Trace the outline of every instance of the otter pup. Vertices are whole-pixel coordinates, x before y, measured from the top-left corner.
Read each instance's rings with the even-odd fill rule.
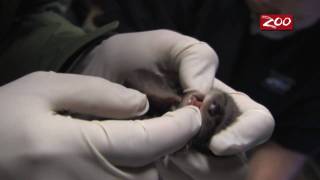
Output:
[[[224,129],[229,125],[234,122],[239,113],[237,106],[231,97],[227,94],[217,89],[213,89],[206,95],[196,92],[192,92],[185,94],[179,89],[179,85],[175,84],[168,80],[170,78],[145,70],[136,70],[128,74],[128,77],[124,83],[125,86],[139,91],[146,94],[150,104],[150,108],[145,117],[153,117],[160,116],[166,112],[181,107],[188,105],[192,105],[196,106],[200,109],[202,118],[202,126],[197,135],[191,140],[190,145],[199,151],[205,153],[211,153],[208,147],[210,139],[213,135]]]

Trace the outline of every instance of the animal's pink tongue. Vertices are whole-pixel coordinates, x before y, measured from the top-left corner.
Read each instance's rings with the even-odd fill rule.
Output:
[[[193,105],[199,108],[200,110],[201,108],[201,107],[203,103],[203,102],[198,100],[195,96],[192,96],[188,104],[189,105]]]

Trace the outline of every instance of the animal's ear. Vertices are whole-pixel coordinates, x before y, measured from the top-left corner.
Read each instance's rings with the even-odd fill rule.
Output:
[[[152,115],[160,115],[170,110],[170,107],[178,105],[181,101],[181,97],[177,94],[175,90],[169,86],[168,80],[164,77],[160,75],[154,73],[150,71],[139,69],[141,70],[136,70],[131,73],[129,73],[128,77],[124,83],[125,86],[130,88],[135,89],[147,95],[150,105],[150,110]]]

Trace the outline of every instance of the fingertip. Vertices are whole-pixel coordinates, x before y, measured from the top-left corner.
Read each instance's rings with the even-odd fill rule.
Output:
[[[201,94],[207,94],[209,91],[211,87],[212,86],[207,86],[201,87],[197,86],[197,88],[193,88],[189,87],[190,88],[185,88],[183,91],[184,94],[196,93]]]
[[[271,112],[266,108],[262,109],[264,110],[258,110],[264,118],[265,120],[266,126],[269,130],[270,128],[272,132],[275,126],[275,121],[273,116]]]
[[[170,124],[175,126],[178,129],[182,131],[188,130],[186,132],[186,133],[193,136],[193,135],[197,134],[201,127],[202,123],[200,110],[197,107],[193,106],[186,106],[173,111],[169,112],[163,115],[163,116],[159,118],[163,120],[169,121]]]
[[[257,144],[260,144],[264,142],[271,137],[272,134],[274,130],[275,124],[274,118],[270,112],[267,108],[262,108],[264,109],[253,109],[247,112],[253,117],[255,117],[255,118],[251,120],[255,122],[251,122],[253,127],[256,129],[258,134],[256,135],[257,141],[256,139]],[[259,121],[254,121],[255,119],[259,119]]]
[[[197,122],[196,125],[200,127],[202,123],[201,116],[201,114],[200,109],[192,105],[187,105],[189,106],[185,106],[174,111],[171,111],[163,115],[163,117],[175,118],[182,119],[186,121],[190,121]]]
[[[185,107],[181,108],[181,111],[183,111],[182,113],[186,114],[187,116],[188,117],[192,119],[196,119],[198,122],[200,127],[202,124],[201,112],[200,109],[198,107],[191,105],[187,105],[189,106],[183,106]]]
[[[132,112],[132,116],[136,116],[136,117],[144,115],[149,109],[149,105],[150,106],[146,95],[136,90],[132,89],[126,89],[129,91],[126,94],[127,97],[123,97],[121,101],[124,103],[127,108],[132,109],[131,114]]]
[[[140,104],[136,107],[138,107],[136,112],[136,116],[141,116],[148,112],[150,105],[148,100],[146,96],[145,94],[143,98],[141,98],[141,103],[138,103]]]
[[[215,135],[211,137],[209,144],[209,148],[212,153],[216,155],[220,155],[224,154],[222,153],[224,150],[225,145],[224,141],[220,141],[220,139],[216,137],[218,136],[216,135]]]
[[[243,145],[237,143],[233,141],[234,137],[229,137],[233,135],[226,133],[227,134],[213,136],[210,140],[209,144],[209,148],[213,154],[221,156],[226,155],[230,155],[235,154],[240,152],[244,149]]]
[[[185,109],[185,110],[190,112],[190,113],[199,118],[201,118],[201,112],[199,108],[193,105],[189,105],[185,106],[181,109]]]

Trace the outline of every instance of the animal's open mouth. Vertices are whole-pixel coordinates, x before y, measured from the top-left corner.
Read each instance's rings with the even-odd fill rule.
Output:
[[[203,99],[199,98],[195,96],[191,96],[187,103],[187,105],[192,105],[198,107],[200,110],[203,104]]]

